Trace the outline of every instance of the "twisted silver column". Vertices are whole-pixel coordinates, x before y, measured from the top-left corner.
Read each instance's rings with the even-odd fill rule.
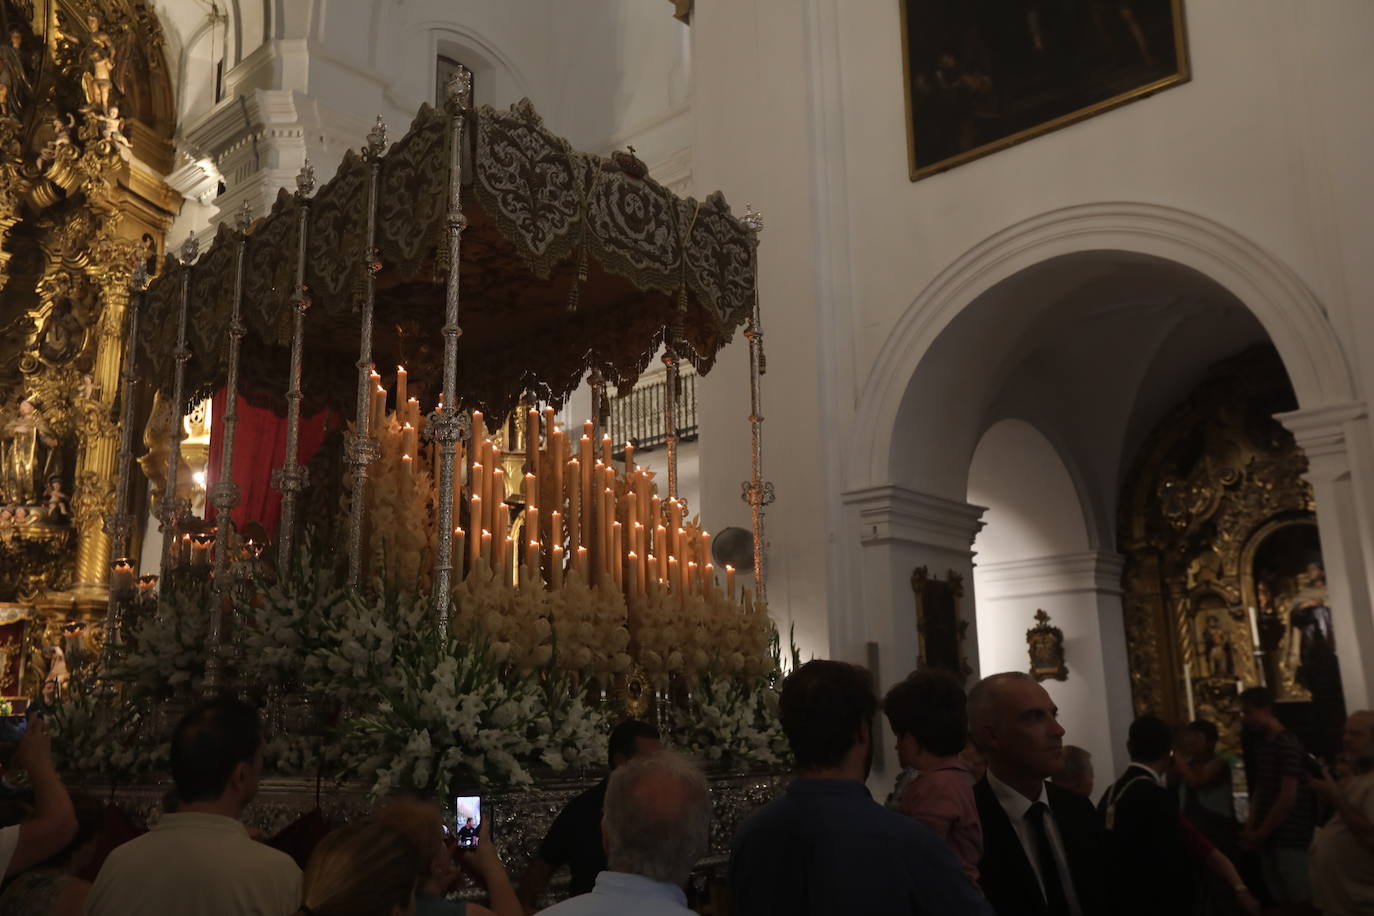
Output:
[[[314,168],[306,161],[296,179],[299,212],[296,281],[292,297],[293,317],[290,368],[287,395],[287,423],[286,452],[283,466],[272,473],[272,484],[283,495],[278,536],[278,569],[284,574],[290,565],[294,550],[295,520],[298,495],[308,484],[308,470],[299,464],[300,403],[302,399],[301,381],[305,315],[312,302],[304,280],[310,195],[315,189]]]
[[[446,321],[444,327],[444,363],[442,407],[430,415],[428,429],[433,440],[440,448],[438,525],[433,592],[434,609],[440,632],[446,636],[449,629],[451,596],[452,538],[454,523],[453,482],[456,471],[455,448],[470,432],[470,417],[459,409],[457,390],[458,339],[461,334],[459,288],[461,235],[468,222],[461,208],[462,151],[465,122],[472,98],[472,73],[459,66],[446,87],[446,108],[450,119],[449,208],[447,216],[448,236],[448,274],[446,280]]]
[[[164,492],[159,515],[162,525],[163,540],[159,581],[165,583],[177,542],[177,532],[180,522],[190,511],[189,502],[177,497],[178,474],[182,456],[184,391],[186,365],[192,357],[187,344],[187,331],[189,311],[189,291],[192,263],[200,253],[198,243],[193,236],[188,238],[181,248],[181,287],[173,388],[171,397],[169,427],[170,455]]]
[[[764,226],[762,216],[746,205],[746,213],[742,220],[752,234],[756,288],[752,313],[744,334],[749,344],[751,413],[749,419],[751,426],[751,479],[742,485],[742,498],[751,508],[753,534],[755,593],[760,601],[766,601],[766,550],[764,508],[775,500],[774,486],[762,478],[762,439],[761,376],[766,371],[761,320],[760,298],[757,286],[757,258],[758,236]]]
[[[357,589],[361,583],[363,572],[363,550],[368,467],[380,454],[379,442],[370,429],[370,379],[374,364],[372,355],[375,299],[375,275],[381,266],[379,255],[375,247],[377,202],[380,170],[387,139],[386,128],[379,116],[370,134],[363,155],[369,166],[369,180],[366,207],[366,236],[362,267],[364,284],[361,308],[360,353],[357,365],[358,373],[355,430],[348,444],[347,458],[352,470],[352,490],[348,536],[349,586]],[[405,406],[397,403],[398,412]]]

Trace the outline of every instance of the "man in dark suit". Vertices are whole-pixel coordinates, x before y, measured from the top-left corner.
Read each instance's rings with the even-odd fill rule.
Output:
[[[969,694],[969,716],[972,739],[988,758],[988,774],[974,788],[984,836],[984,854],[979,866],[982,888],[998,916],[1095,916],[1111,912],[1105,898],[1098,817],[1089,800],[1045,781],[1064,767],[1063,728],[1057,723],[1057,708],[1043,687],[1026,673],[1009,672],[984,678]]]
[[[1118,913],[1129,916],[1189,911],[1193,896],[1193,874],[1181,829],[1178,802],[1163,780],[1170,763],[1173,738],[1171,727],[1155,716],[1144,716],[1130,725],[1127,746],[1132,762],[1101,798],[1098,809],[1103,825],[1109,880],[1115,891]]]

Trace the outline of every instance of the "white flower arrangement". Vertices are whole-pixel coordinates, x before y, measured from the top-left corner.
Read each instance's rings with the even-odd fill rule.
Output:
[[[705,760],[732,768],[785,765],[790,760],[790,751],[777,714],[780,691],[774,685],[761,681],[751,683],[729,678],[716,678],[708,675],[701,677],[691,710],[677,710],[675,714],[675,731],[680,742],[692,753]]]
[[[67,682],[64,695],[49,707],[45,715],[54,733],[53,750],[55,760],[61,772],[102,777],[113,783],[127,783],[153,772],[165,771],[170,752],[170,744],[131,740],[130,736],[148,733],[146,706],[127,702],[111,702],[109,697],[99,696],[96,687],[78,677]]]

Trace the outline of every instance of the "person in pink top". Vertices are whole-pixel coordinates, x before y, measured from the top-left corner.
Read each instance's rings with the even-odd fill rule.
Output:
[[[969,763],[961,755],[968,737],[966,695],[958,679],[946,672],[934,669],[918,670],[890,689],[883,701],[883,709],[897,738],[896,749],[901,767],[917,769],[919,775],[905,786],[899,804],[899,811],[926,824],[949,846],[969,878],[977,887],[979,878],[978,863],[983,853],[983,835],[973,791],[974,778]]]

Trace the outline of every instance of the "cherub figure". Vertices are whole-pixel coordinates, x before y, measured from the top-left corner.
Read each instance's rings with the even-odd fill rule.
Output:
[[[61,478],[53,478],[49,483],[47,491],[45,504],[49,521],[64,522],[70,520],[71,513],[69,496],[64,492]]]
[[[108,113],[104,114],[97,113],[96,119],[100,127],[102,139],[127,148],[131,145],[124,133],[125,120],[119,116],[119,106],[110,106]]]

